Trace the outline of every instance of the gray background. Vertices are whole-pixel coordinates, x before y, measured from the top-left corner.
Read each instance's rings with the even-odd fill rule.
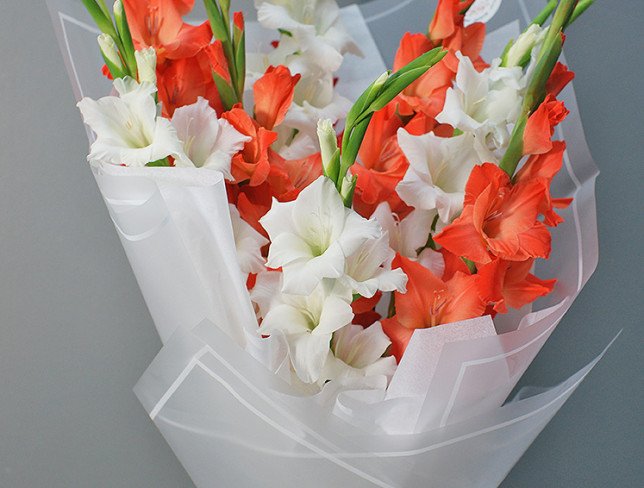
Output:
[[[0,12],[0,331],[0,488],[134,487],[177,488],[194,486],[130,390],[161,346],[133,276],[88,168],[84,165],[87,143],[46,8],[41,2],[2,0]],[[590,148],[602,172],[598,180],[597,195],[601,253],[599,268],[527,373],[522,383],[553,385],[589,362],[622,327],[623,335],[510,473],[503,487],[642,487],[644,476],[642,351],[644,344],[642,293],[642,203],[643,159],[642,37],[644,4],[641,0],[599,1],[570,31],[565,55],[577,75],[575,86]],[[406,18],[386,25],[389,45],[380,44],[389,59],[403,30],[423,30],[435,2],[429,1],[425,12],[408,12]],[[372,8],[394,3],[386,0]]]

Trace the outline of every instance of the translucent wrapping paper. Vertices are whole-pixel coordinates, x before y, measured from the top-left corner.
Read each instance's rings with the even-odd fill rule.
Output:
[[[536,275],[559,280],[553,293],[529,308],[492,319],[485,317],[416,332],[387,391],[326,388],[316,396],[303,396],[261,364],[271,354],[257,345],[256,322],[250,300],[237,266],[223,178],[217,173],[194,169],[141,168],[92,168],[164,346],[135,387],[137,396],[198,487],[260,486],[265,487],[496,487],[600,358],[552,389],[524,389],[510,402],[508,396],[595,269],[598,257],[594,186],[597,171],[585,141],[572,86],[568,86],[560,96],[572,113],[558,129],[559,138],[568,141],[564,168],[552,184],[552,195],[575,198],[570,207],[560,212],[566,221],[553,231],[552,257],[537,264]],[[105,96],[111,85],[100,75],[101,59],[95,44],[96,31],[79,0],[50,0],[49,5],[77,98]],[[343,19],[365,54],[364,59],[351,58],[339,72],[341,94],[354,99],[385,67],[360,10],[354,6],[343,9]],[[525,23],[526,8],[521,2],[505,2],[513,4],[498,15],[521,17],[488,36],[484,57],[490,60]],[[382,44],[382,23],[420,2],[403,2],[388,10],[377,0],[364,7],[365,16]],[[251,24],[248,37],[258,44],[268,35]]]

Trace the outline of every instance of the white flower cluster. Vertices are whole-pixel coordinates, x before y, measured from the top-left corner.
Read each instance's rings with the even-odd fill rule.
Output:
[[[281,34],[278,46],[269,53],[248,55],[248,87],[261,76],[268,66],[284,65],[289,68],[292,74],[300,74],[301,78],[296,86],[293,102],[284,120],[277,129],[279,137],[274,146],[287,159],[298,159],[319,150],[316,135],[317,120],[330,118],[334,123],[345,116],[351,106],[351,101],[337,94],[334,88],[334,74],[341,66],[345,53],[362,54],[341,23],[339,8],[335,0],[255,0],[259,22],[266,28],[278,30]]]
[[[484,162],[498,163],[509,142],[513,127],[519,117],[526,81],[522,67],[502,67],[500,59],[494,60],[491,66],[479,72],[468,57],[458,53],[459,65],[454,85],[447,90],[444,108],[436,117],[437,122],[451,125],[459,132],[453,137],[439,137],[431,133],[415,136],[400,128],[398,134],[398,142],[410,165],[403,179],[397,187],[397,192],[404,202],[427,215],[424,220],[437,215],[439,227],[449,223],[462,212],[465,185],[473,167]]]
[[[91,163],[141,167],[172,157],[176,166],[206,168],[220,171],[227,177],[231,177],[230,170],[232,156],[241,149],[250,138],[240,133],[226,120],[217,118],[215,110],[211,108],[206,100],[200,97],[194,104],[178,108],[170,120],[161,117],[155,99],[156,87],[150,82],[137,83],[133,78],[119,78],[113,81],[118,96],[107,96],[97,100],[83,98],[78,104],[84,120],[96,134],[88,159]]]
[[[271,239],[267,267],[277,270],[260,273],[251,296],[257,307],[261,325],[259,333],[265,335],[281,334],[287,342],[292,369],[301,382],[323,385],[326,380],[380,375],[391,376],[395,367],[395,359],[382,357],[390,342],[378,323],[366,329],[352,323],[354,316],[351,306],[354,296],[372,297],[379,291],[405,291],[407,276],[399,269],[391,270],[394,253],[389,246],[387,234],[376,220],[365,220],[354,211],[345,207],[333,183],[325,177],[321,177],[301,192],[296,201],[285,203],[274,201],[271,210],[260,220]]]

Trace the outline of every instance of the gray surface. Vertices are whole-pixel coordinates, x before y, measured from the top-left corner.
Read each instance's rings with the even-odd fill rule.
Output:
[[[194,486],[138,403],[130,389],[161,346],[123,252],[88,168],[83,163],[88,146],[45,6],[37,2],[3,1],[0,17],[0,165],[0,487],[21,488],[131,487],[178,488]],[[644,336],[642,297],[642,210],[643,152],[641,34],[644,5],[640,0],[599,1],[570,32],[566,51],[569,64],[578,73],[575,85],[591,150],[602,172],[597,190],[601,253],[599,268],[529,370],[523,383],[551,385],[563,379],[593,358],[621,327],[623,335],[510,473],[503,487],[640,487],[644,478],[642,355]],[[430,8],[417,14],[412,23],[426,24]],[[389,24],[396,39],[405,27]]]

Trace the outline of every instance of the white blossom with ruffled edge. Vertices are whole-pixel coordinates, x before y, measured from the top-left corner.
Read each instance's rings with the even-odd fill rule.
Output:
[[[423,248],[427,243],[428,237],[432,231],[432,225],[436,216],[436,211],[429,211],[416,209],[411,212],[403,219],[399,219],[397,215],[393,213],[387,202],[381,202],[372,215],[379,223],[388,237],[390,246],[392,250],[407,258],[413,259],[417,258],[418,250]]]
[[[344,54],[350,52],[361,56],[361,51],[346,30],[340,19],[340,10],[335,0],[255,0],[258,22],[267,29],[278,29],[283,32],[280,43],[284,43],[282,49],[288,52],[297,53],[315,62],[323,71],[330,72],[336,71],[342,63]]]
[[[282,267],[284,274],[283,292],[308,295],[325,278],[339,278],[344,275],[347,258],[357,251],[367,240],[378,238],[382,232],[380,225],[374,220],[365,219],[351,209],[346,208],[332,181],[322,176],[302,191],[295,201],[282,203],[274,199],[271,210],[259,221],[269,234],[271,242],[268,257],[267,266],[276,269]]]
[[[352,105],[351,101],[338,94],[334,88],[333,77],[331,73],[325,74],[321,73],[317,76],[302,78],[295,87],[293,102],[286,114],[282,125],[296,130],[310,139],[317,142],[317,124],[319,120],[329,119],[332,124],[345,117]]]
[[[233,205],[229,204],[229,208],[235,243],[238,262],[241,270],[246,276],[251,273],[258,273],[265,270],[265,260],[262,255],[261,248],[269,243],[268,239],[254,229],[252,226],[242,219],[237,208]]]
[[[368,298],[373,297],[377,291],[389,292],[393,291],[406,292],[407,277],[401,269],[391,269],[391,264],[395,255],[394,251],[390,248],[388,236],[384,231],[380,237],[366,241],[351,255],[346,259],[345,268],[345,274],[340,278],[341,282],[355,293]]]
[[[391,356],[383,357],[391,342],[382,329],[379,321],[366,328],[355,324],[349,324],[335,332],[331,344],[331,353],[326,363],[322,378],[329,380],[339,381],[380,376],[385,376],[389,381],[395,372],[397,365],[395,358]]]
[[[436,210],[443,223],[450,223],[462,210],[465,186],[473,167],[485,161],[485,151],[479,145],[473,133],[466,133],[450,138],[439,137],[431,133],[415,136],[400,128],[398,132],[398,143],[410,164],[396,191],[403,201],[414,208],[429,211]]]
[[[215,170],[222,172],[226,178],[232,179],[231,170],[231,164],[232,156],[243,148],[245,143],[251,140],[251,138],[238,132],[226,119],[218,119],[215,110],[211,107],[206,99],[199,97],[195,103],[177,108],[174,113],[171,121],[183,146],[182,165]]]
[[[490,67],[478,72],[474,67],[470,59],[458,52],[459,65],[454,86],[447,90],[444,107],[441,113],[437,115],[436,120],[441,123],[449,124],[462,131],[475,134],[481,146],[490,150],[486,160],[496,162],[509,142],[512,126],[517,121],[523,99],[524,77],[521,67],[500,67],[500,59],[495,59]]]
[[[169,156],[182,160],[183,148],[176,131],[168,119],[158,116],[157,105],[154,98],[156,87],[150,83],[137,83],[134,79],[127,77],[114,80],[114,87],[119,96],[108,96],[95,100],[85,97],[77,104],[85,122],[96,133],[96,140],[92,143],[88,161],[95,163],[141,167]]]
[[[316,383],[321,377],[330,353],[332,334],[352,322],[353,316],[350,302],[334,292],[336,288],[334,283],[322,282],[308,295],[294,295],[281,292],[283,273],[275,272],[265,272],[258,275],[256,286],[251,293],[252,300],[257,304],[262,321],[257,333],[261,335],[282,334],[288,345],[288,354],[293,369],[299,379],[305,383]]]

